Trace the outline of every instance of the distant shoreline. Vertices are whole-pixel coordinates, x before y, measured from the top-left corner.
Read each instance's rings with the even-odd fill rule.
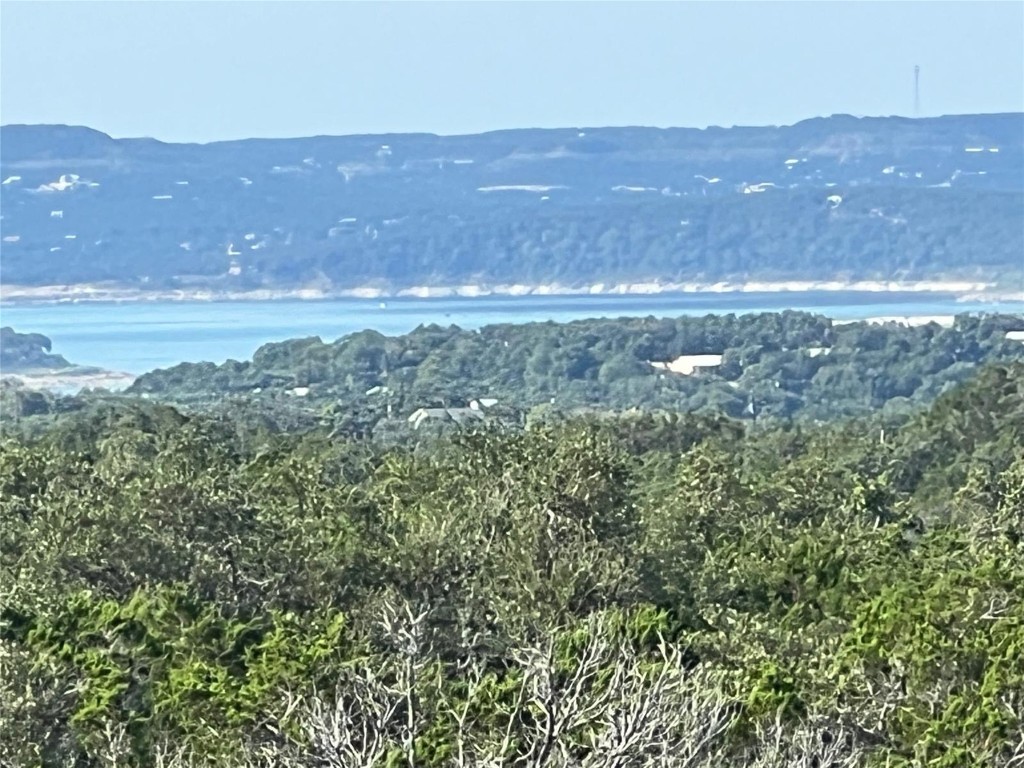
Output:
[[[61,394],[74,394],[84,389],[104,389],[110,391],[120,391],[130,386],[137,376],[129,373],[107,370],[94,367],[80,366],[63,369],[50,369],[5,373],[0,378],[30,391],[48,391]]]
[[[642,281],[626,283],[596,283],[582,286],[557,283],[534,284],[469,284],[450,286],[412,286],[401,288],[366,286],[341,289],[299,288],[238,290],[202,289],[163,289],[147,290],[130,287],[87,283],[81,284],[38,286],[0,285],[0,302],[7,304],[110,302],[209,302],[352,299],[381,300],[400,298],[470,298],[500,296],[592,296],[689,294],[848,292],[885,293],[930,293],[953,294],[964,300],[993,300],[1024,301],[1024,291],[999,291],[994,283],[963,280],[884,281],[879,280],[767,281],[752,280],[741,282],[720,281],[715,283]]]

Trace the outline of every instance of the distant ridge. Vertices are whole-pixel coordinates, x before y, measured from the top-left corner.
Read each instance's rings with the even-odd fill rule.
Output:
[[[121,139],[81,126],[7,125],[0,128],[0,199],[3,207],[0,283],[23,286],[105,284],[131,290],[338,290],[365,287],[464,286],[773,280],[1015,280],[1024,270],[1024,113],[920,118],[831,116],[779,127],[513,129],[466,136],[400,134],[223,141],[207,144],[174,144],[146,138]]]
[[[897,115],[887,116],[859,115],[844,113],[806,118],[793,123],[758,126],[754,125],[669,126],[663,127],[639,124],[634,125],[545,128],[504,128],[476,133],[441,134],[429,132],[409,132],[316,134],[284,137],[247,136],[203,142],[196,141],[172,142],[153,136],[126,136],[115,138],[99,129],[75,124],[51,123],[14,123],[0,124],[0,131],[35,133],[42,131],[66,132],[69,137],[79,132],[114,141],[149,141],[178,146],[206,146],[250,141],[281,142],[347,138],[424,138],[447,139],[499,136],[538,131],[558,132],[563,131],[676,131],[709,132],[754,130],[786,130],[818,125],[827,122],[834,128],[842,121],[848,121],[852,124],[879,122],[889,126],[900,122],[922,126],[939,123],[953,127],[957,121],[970,121],[1007,120],[1012,126],[1019,126],[1024,114],[1017,112],[993,112],[919,117]]]

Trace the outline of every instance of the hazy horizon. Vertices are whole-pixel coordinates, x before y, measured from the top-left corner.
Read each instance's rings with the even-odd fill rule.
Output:
[[[0,4],[0,123],[85,125],[115,137],[150,137],[169,142],[206,143],[230,139],[401,133],[461,135],[519,128],[781,126],[827,115],[911,116],[914,112],[913,67],[920,66],[920,116],[1024,112],[1024,4],[1003,2],[751,3],[540,3],[456,2],[450,3],[32,2],[5,0]]]
[[[426,131],[386,131],[375,133],[335,134],[312,134],[281,136],[267,136],[253,135],[203,141],[173,141],[150,135],[129,135],[117,136],[90,125],[67,123],[0,123],[0,127],[6,128],[14,126],[83,128],[98,131],[115,139],[151,139],[169,144],[211,144],[235,141],[308,139],[326,137],[409,135],[425,135],[452,138],[510,131],[551,130],[588,130],[611,129],[692,130],[762,128],[778,128],[791,127],[810,120],[840,117],[852,117],[856,119],[880,119],[895,118],[913,120],[930,120],[975,115],[991,116],[1003,114],[1024,115],[1024,110],[1008,112],[957,113],[916,117],[903,115],[853,115],[846,113],[838,113],[831,115],[815,115],[798,119],[790,123],[762,125],[749,124],[725,126],[721,125],[696,126],[692,125],[674,125],[662,126],[638,124],[598,125],[511,126],[470,133],[438,133]]]

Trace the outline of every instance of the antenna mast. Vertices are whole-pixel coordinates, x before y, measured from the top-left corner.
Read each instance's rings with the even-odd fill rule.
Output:
[[[914,71],[914,116],[918,117],[920,113],[919,82],[920,66],[915,64]]]

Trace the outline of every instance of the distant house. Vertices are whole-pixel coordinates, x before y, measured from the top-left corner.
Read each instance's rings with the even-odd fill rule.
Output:
[[[1024,342],[1024,330],[1019,330],[1015,331],[1011,331],[1007,332],[1006,337],[1007,340],[1021,341]]]
[[[654,368],[684,375],[691,375],[704,371],[714,370],[722,364],[723,354],[704,354],[702,355],[683,355],[670,362],[650,362]]]
[[[408,417],[408,421],[414,429],[419,429],[422,424],[430,422],[435,423],[453,423],[459,426],[464,426],[471,423],[484,421],[484,414],[479,410],[464,408],[421,408],[417,410]]]

